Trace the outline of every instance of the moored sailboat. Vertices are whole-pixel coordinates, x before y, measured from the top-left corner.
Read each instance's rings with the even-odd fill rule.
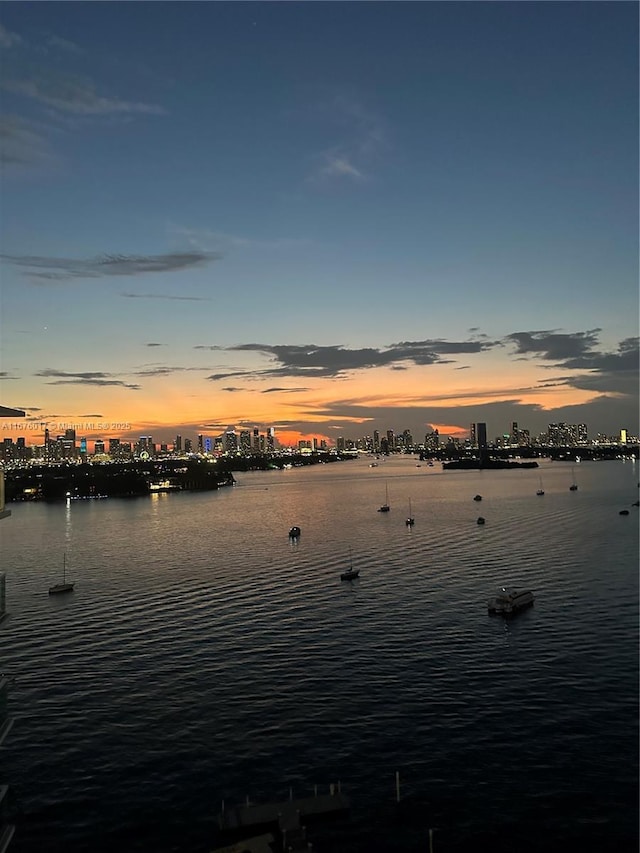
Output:
[[[406,519],[405,523],[407,527],[411,527],[415,524],[415,520],[412,514],[411,501],[410,497],[409,499],[409,513],[407,518]]]
[[[388,486],[389,485],[385,484],[385,503],[379,507],[378,512],[389,512],[390,508],[388,494]]]
[[[74,583],[70,583],[66,582],[66,552],[63,556],[63,578],[62,583],[56,584],[49,588],[49,595],[71,592],[74,588]]]

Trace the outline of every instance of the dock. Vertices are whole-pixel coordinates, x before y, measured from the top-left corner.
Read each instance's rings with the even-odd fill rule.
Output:
[[[269,833],[249,838],[243,840],[221,848],[216,848],[211,853],[273,853],[274,849],[273,845],[275,841],[273,834]]]
[[[260,804],[248,802],[243,805],[223,808],[218,817],[219,827],[222,833],[229,833],[236,839],[245,836],[239,847],[232,846],[221,849],[230,853],[255,849],[248,845],[253,841],[265,848],[264,836],[246,837],[248,833],[271,832],[277,836],[276,849],[293,850],[308,850],[306,830],[308,825],[321,820],[346,814],[350,808],[349,799],[341,793],[339,784],[330,786],[329,794],[322,794],[294,799],[291,793],[288,800]]]

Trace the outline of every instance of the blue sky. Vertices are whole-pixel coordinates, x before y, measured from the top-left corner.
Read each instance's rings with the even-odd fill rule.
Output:
[[[461,430],[477,419],[487,421],[491,435],[503,433],[513,419],[537,433],[551,421],[586,422],[592,431],[638,430],[638,5],[630,3],[51,3],[4,4],[0,13],[3,166],[1,239],[3,404],[26,407],[31,417],[78,418],[90,413],[157,434],[275,423],[282,432],[358,435],[385,428],[422,432],[435,425]]]

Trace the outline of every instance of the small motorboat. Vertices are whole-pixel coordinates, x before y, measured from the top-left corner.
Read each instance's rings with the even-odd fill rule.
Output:
[[[497,595],[488,601],[488,607],[489,613],[494,613],[506,616],[512,615],[518,611],[533,605],[535,598],[533,593],[528,590],[520,591],[503,587],[497,591]]]
[[[477,524],[480,525],[484,525],[485,523],[485,518],[481,516],[480,515],[477,519]]]
[[[290,528],[289,533],[289,538],[294,539],[296,539],[300,537],[301,533],[301,528],[298,526],[294,526]]]
[[[482,500],[482,496],[478,494],[476,494],[473,499],[474,501],[478,502]]]

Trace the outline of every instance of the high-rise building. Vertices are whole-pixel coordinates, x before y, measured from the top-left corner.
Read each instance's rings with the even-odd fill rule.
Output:
[[[510,438],[511,444],[518,446],[520,442],[518,423],[512,421]]]
[[[224,435],[223,442],[224,452],[232,454],[237,452],[238,448],[238,441],[235,429],[228,429]]]
[[[250,430],[245,429],[240,432],[240,440],[239,444],[241,452],[246,455],[249,455],[251,452],[251,434]]]
[[[379,451],[380,449],[380,434],[378,430],[374,430],[373,435],[373,448],[375,452]]]
[[[105,442],[97,438],[94,443],[94,455],[99,455],[105,453]]]
[[[469,441],[471,447],[476,447],[477,445],[476,424],[471,422],[469,433]]]
[[[275,451],[275,427],[269,427],[267,431],[266,442],[267,452],[272,453]]]
[[[184,438],[184,450],[185,454],[191,454],[192,452],[192,440],[188,438]]]
[[[174,452],[177,453],[181,453],[182,451],[182,437],[179,433],[175,438],[174,447]]]
[[[476,424],[476,428],[477,442],[480,448],[487,446],[487,434],[486,423],[480,422]]]
[[[259,428],[255,427],[252,434],[252,451],[257,454],[261,452],[260,443],[260,439]]]
[[[203,434],[198,434],[197,439],[197,452],[201,454],[203,453],[204,449],[204,438]]]

